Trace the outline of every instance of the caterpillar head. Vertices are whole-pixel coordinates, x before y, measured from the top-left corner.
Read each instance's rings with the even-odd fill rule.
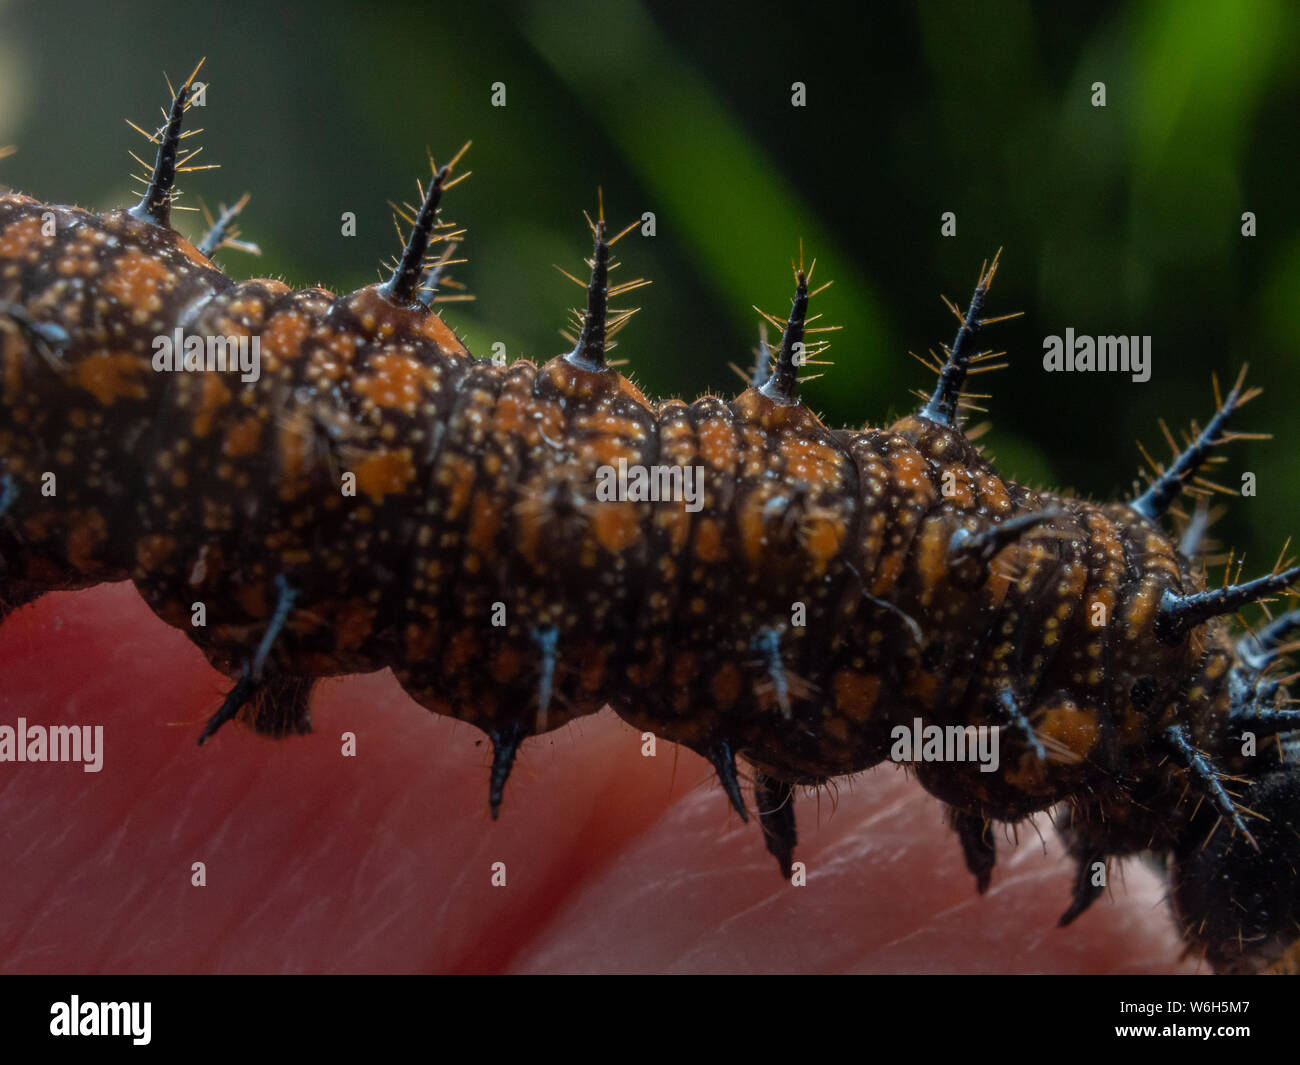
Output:
[[[1204,808],[1188,822],[1174,850],[1171,879],[1173,904],[1191,950],[1204,955],[1218,973],[1300,972],[1300,900],[1294,890],[1300,867],[1300,737],[1293,733],[1280,745],[1281,761],[1275,762],[1269,754],[1267,767],[1238,783],[1241,804],[1260,816],[1251,822],[1256,848],[1240,833],[1226,831],[1214,811]]]
[[[1247,973],[1262,971],[1293,972],[1300,968],[1300,901],[1295,894],[1300,852],[1300,733],[1283,733],[1275,748],[1265,738],[1282,726],[1292,726],[1288,695],[1280,679],[1269,670],[1289,649],[1288,637],[1300,624],[1300,612],[1291,611],[1237,641],[1227,680],[1231,742],[1240,742],[1243,754],[1232,768],[1239,772],[1230,782],[1239,805],[1257,815],[1251,822],[1254,841],[1240,833],[1223,831],[1214,813],[1203,810],[1186,823],[1174,848],[1172,874],[1174,904],[1188,943],[1220,972]]]

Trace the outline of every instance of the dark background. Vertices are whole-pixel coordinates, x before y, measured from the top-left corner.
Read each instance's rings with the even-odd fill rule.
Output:
[[[445,313],[479,355],[500,339],[512,356],[550,357],[567,347],[555,333],[580,295],[551,265],[579,272],[590,242],[581,215],[601,185],[612,225],[656,211],[659,236],[624,241],[624,275],[653,278],[617,355],[651,396],[737,390],[728,362],[750,363],[759,306],[783,314],[799,242],[834,286],[814,306],[843,328],[829,354],[836,364],[804,393],[831,425],[879,424],[910,406],[909,391],[933,380],[908,354],[951,339],[953,323],[938,294],[966,302],[982,259],[1005,248],[990,311],[1027,311],[992,334],[1013,368],[975,380],[991,393],[989,447],[1007,475],[1107,499],[1129,492],[1140,461],[1135,439],[1165,458],[1157,418],[1180,427],[1211,412],[1210,372],[1230,379],[1244,360],[1266,392],[1237,423],[1276,438],[1233,445],[1221,479],[1235,487],[1244,469],[1259,474],[1258,497],[1232,500],[1217,536],[1247,553],[1249,572],[1264,570],[1297,524],[1300,222],[1293,191],[1299,166],[1300,15],[1288,2],[1148,0],[1129,4],[926,3],[915,5],[568,3],[434,5],[202,2],[138,5],[80,1],[0,4],[0,142],[20,149],[0,165],[0,180],[46,200],[103,209],[132,201],[128,149],[145,150],[123,118],[151,127],[167,97],[163,73],[178,81],[205,55],[204,160],[222,168],[189,176],[182,203],[211,205],[253,192],[242,228],[265,251],[260,261],[226,250],[220,260],[236,278],[265,274],[342,291],[373,281],[380,262],[398,250],[386,201],[412,198],[429,147],[441,161],[470,138],[472,179],[450,194],[444,216],[470,228],[458,276],[478,297]],[[1151,334],[1153,378],[1043,373],[1042,337],[1072,328],[1083,334]],[[340,212],[357,212],[358,236],[340,237]],[[958,236],[940,237],[940,214],[956,211]],[[1242,211],[1257,213],[1259,236],[1241,237]],[[491,83],[507,84],[508,107],[490,107]],[[1092,82],[1106,82],[1107,107],[1090,106]],[[807,107],[791,107],[793,81],[807,83]],[[178,226],[198,236],[198,216],[180,216]]]

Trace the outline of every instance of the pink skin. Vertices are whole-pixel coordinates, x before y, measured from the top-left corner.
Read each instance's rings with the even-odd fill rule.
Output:
[[[488,746],[476,729],[420,710],[387,673],[318,684],[312,737],[272,741],[230,724],[202,750],[194,740],[229,685],[183,636],[154,617],[128,583],[50,596],[15,613],[0,631],[0,724],[102,724],[104,770],[88,775],[77,764],[0,764],[0,970],[8,972],[541,972],[568,971],[1150,972],[1205,971],[1181,954],[1158,876],[1137,863],[1126,863],[1109,894],[1067,930],[1054,927],[1069,898],[1071,871],[1050,825],[1022,826],[1019,847],[1003,841],[991,891],[979,898],[937,802],[901,773],[887,766],[798,801],[801,859],[808,867],[807,887],[783,883],[755,824],[741,825],[701,758],[666,743],[644,758],[640,736],[608,712],[526,743],[509,784],[500,822],[490,821],[487,805]],[[491,886],[494,862],[505,862],[507,887]],[[355,732],[357,757],[342,757],[342,735]],[[207,887],[190,885],[196,861],[206,863]]]

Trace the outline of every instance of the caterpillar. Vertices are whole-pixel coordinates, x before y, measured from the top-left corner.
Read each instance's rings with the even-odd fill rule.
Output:
[[[597,210],[585,298],[567,351],[541,366],[473,357],[434,307],[460,231],[439,219],[461,155],[431,172],[388,280],[342,296],[267,279],[233,282],[212,260],[232,240],[241,200],[195,246],[170,226],[179,173],[196,168],[181,136],[198,69],[173,92],[139,204],[100,215],[11,192],[0,197],[0,619],[46,592],[129,578],[161,619],[187,634],[232,686],[198,738],[201,744],[234,718],[271,737],[309,731],[311,686],[323,677],[391,668],[416,703],[477,726],[492,742],[488,803],[496,818],[521,744],[609,705],[636,729],[703,754],[742,821],[755,812],[766,847],[787,879],[795,865],[794,791],[897,760],[943,802],[978,891],[988,890],[996,862],[994,826],[1053,810],[1079,870],[1064,926],[1100,896],[1111,861],[1144,852],[1165,863],[1185,945],[1221,972],[1291,971],[1300,959],[1294,731],[1300,721],[1279,670],[1300,610],[1234,635],[1227,617],[1300,580],[1299,566],[1211,589],[1198,559],[1204,511],[1176,538],[1163,522],[1226,441],[1230,416],[1258,394],[1240,375],[1188,447],[1131,500],[1101,505],[1003,479],[963,429],[968,374],[997,365],[981,345],[998,257],[985,265],[920,408],[886,428],[831,430],[799,400],[800,374],[827,346],[811,311],[814,265],[796,264],[792,305],[737,398],[653,402],[609,362],[608,349],[633,312],[611,304],[645,282],[612,283],[619,240]],[[954,755],[945,744],[988,743],[997,763]]]

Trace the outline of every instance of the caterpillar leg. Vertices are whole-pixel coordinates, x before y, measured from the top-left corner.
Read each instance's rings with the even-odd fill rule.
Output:
[[[768,776],[755,769],[755,803],[768,851],[777,859],[783,878],[788,880],[792,874],[793,851],[797,841],[797,835],[794,802],[794,785]]]
[[[9,615],[21,607],[41,597],[44,593],[44,589],[34,589],[27,585],[11,586],[6,585],[0,591],[0,625],[4,622]]]
[[[1170,871],[1172,899],[1185,942],[1192,953],[1205,957],[1218,973],[1300,972],[1300,901],[1295,888],[1295,869],[1300,866],[1300,780],[1294,770],[1300,750],[1300,736],[1293,734],[1283,740],[1279,758],[1258,767],[1241,781],[1241,801],[1260,816],[1256,828],[1259,846],[1254,848],[1245,838],[1217,827],[1218,813],[1206,804],[1186,823],[1174,850]]]
[[[489,796],[490,809],[493,820],[498,819],[500,806],[502,802],[506,783],[513,767],[518,749],[524,737],[523,729],[517,721],[513,721],[500,728],[489,733],[493,747],[493,759],[490,773]]]
[[[8,566],[4,560],[4,551],[0,549],[0,623],[11,612],[30,600],[35,596],[27,596],[21,588],[10,585],[7,572]],[[17,497],[17,488],[9,474],[0,474],[0,517],[1,519]],[[8,537],[0,535],[0,548]]]
[[[1058,927],[1065,927],[1082,915],[1103,892],[1106,881],[1104,869],[1099,877],[1095,866],[1100,863],[1105,866],[1105,855],[1094,851],[1083,851],[1076,855],[1076,876],[1071,903],[1058,920]]]
[[[199,740],[200,746],[228,720],[238,717],[260,734],[276,738],[310,733],[312,727],[309,710],[311,691],[316,678],[293,676],[276,676],[253,682],[246,672],[227,695],[220,709],[213,715]]]
[[[489,784],[489,802],[492,820],[498,819],[505,787],[513,767],[518,750],[526,735],[520,720],[510,720],[499,727],[487,730],[493,746],[493,756]],[[558,632],[554,626],[548,625],[532,629],[531,640],[539,654],[536,698],[538,731],[544,730],[553,696],[558,653]]]
[[[993,822],[981,816],[952,808],[950,812],[951,823],[958,836],[967,868],[975,878],[978,893],[983,894],[988,890],[996,860],[996,846],[992,830]]]
[[[31,585],[20,578],[24,568],[19,563],[21,546],[12,534],[0,526],[0,624],[14,611],[44,595],[45,588]],[[8,473],[0,474],[0,519],[4,518],[19,497],[19,490],[16,480]]]
[[[749,817],[740,788],[734,753],[729,742],[724,740],[716,742],[710,749],[708,756],[714,766],[720,781],[733,807],[744,822],[748,822]]]
[[[266,630],[252,659],[246,663],[239,679],[209,720],[198,740],[200,747],[228,721],[236,717],[247,706],[252,705],[251,713],[246,715],[258,731],[279,735],[311,731],[306,702],[312,681],[297,677],[278,677],[263,679],[264,668],[272,646],[282,631],[290,613],[297,593],[282,575],[276,578],[278,600]]]

